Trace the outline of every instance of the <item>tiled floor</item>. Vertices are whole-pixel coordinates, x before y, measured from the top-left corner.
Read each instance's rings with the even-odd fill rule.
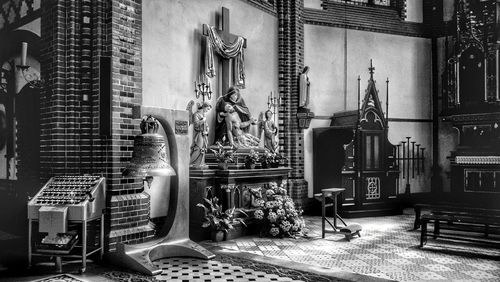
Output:
[[[418,248],[419,240],[419,231],[409,231],[413,223],[413,215],[396,216],[347,220],[348,223],[357,222],[363,226],[360,238],[356,237],[349,242],[342,235],[328,234],[325,239],[321,239],[321,226],[320,217],[305,217],[309,232],[307,237],[278,239],[253,237],[244,237],[221,243],[201,242],[217,254],[217,258],[208,261],[188,258],[169,258],[154,262],[164,270],[161,275],[153,277],[136,274],[105,265],[90,264],[87,272],[81,275],[76,272],[78,265],[64,265],[63,270],[77,279],[95,282],[124,281],[285,281],[371,281],[367,277],[388,279],[402,281],[500,281],[500,250],[495,249],[471,247],[461,244],[450,245],[430,240],[424,249]],[[53,277],[53,265],[40,265],[38,270],[0,281],[31,281],[39,279]],[[60,279],[54,281],[71,281]]]
[[[278,239],[251,237],[246,237],[224,242],[210,244],[228,250],[253,253],[257,255],[324,267],[334,271],[345,271],[401,281],[500,281],[500,250],[484,248],[472,247],[462,244],[450,244],[429,240],[428,244],[422,249],[418,248],[419,240],[419,231],[409,231],[413,223],[413,215],[402,215],[396,216],[348,220],[348,223],[355,221],[363,226],[361,237],[353,239],[348,243],[342,235],[328,234],[325,239],[321,239],[321,222],[319,217],[305,217],[309,231],[307,238],[289,239]]]

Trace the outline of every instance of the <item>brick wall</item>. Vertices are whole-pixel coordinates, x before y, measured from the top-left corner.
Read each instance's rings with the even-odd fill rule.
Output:
[[[299,102],[299,96],[298,77],[304,66],[304,43],[303,0],[292,1],[288,0],[277,1],[278,19],[278,30],[279,44],[278,48],[279,56],[279,88],[280,94],[283,98],[283,104],[280,108],[279,113],[279,134],[280,149],[286,156],[289,160],[289,164],[292,168],[288,181],[289,189],[292,198],[300,204],[304,204],[307,199],[307,184],[304,179],[304,135],[301,129],[298,128],[298,121],[296,116]]]
[[[48,85],[41,93],[41,118],[40,149],[41,179],[43,183],[51,176],[58,175],[92,173],[107,177],[107,212],[106,219],[107,247],[112,250],[117,242],[139,242],[153,236],[154,232],[149,223],[149,196],[143,192],[141,179],[126,179],[121,176],[121,172],[126,163],[130,160],[134,136],[140,133],[137,120],[132,119],[132,106],[142,102],[141,38],[141,1],[97,0],[67,1],[61,0],[42,0],[41,33],[42,46],[41,55],[41,72]],[[101,95],[111,95],[111,135],[103,135],[99,130],[100,118],[107,115],[99,115]],[[100,62],[102,57],[111,57],[111,91],[100,88]]]

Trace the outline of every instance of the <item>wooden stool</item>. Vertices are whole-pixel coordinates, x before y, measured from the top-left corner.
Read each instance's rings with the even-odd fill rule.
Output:
[[[322,209],[322,238],[325,238],[325,233],[340,233],[344,235],[348,241],[355,235],[360,236],[361,227],[359,224],[355,224],[347,225],[343,219],[338,215],[337,210],[337,196],[345,190],[345,188],[327,188],[325,189],[321,189],[322,193],[314,194],[315,198],[321,201]],[[333,207],[333,225],[327,217],[326,211],[326,207]],[[337,218],[343,223],[345,227],[341,227],[337,226]],[[331,226],[333,230],[326,230],[326,226],[325,221]],[[332,198],[332,203],[326,203],[327,198]]]

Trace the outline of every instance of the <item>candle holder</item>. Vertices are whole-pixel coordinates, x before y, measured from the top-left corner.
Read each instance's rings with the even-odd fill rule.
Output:
[[[40,75],[33,72],[28,72],[30,68],[30,67],[27,63],[27,55],[28,43],[26,42],[22,42],[21,49],[21,61],[19,65],[16,65],[16,68],[21,71],[23,77],[28,84],[30,88],[41,89],[45,88],[46,87],[46,83],[40,77]]]
[[[274,121],[276,125],[276,108],[280,106],[281,104],[281,97],[279,97],[279,98],[274,95],[273,91],[271,91],[269,96],[268,97],[268,103],[267,101],[268,110],[270,110],[273,112],[274,116]],[[272,108],[273,110],[270,109]]]
[[[206,96],[207,100],[210,100],[212,96],[212,91],[210,82],[206,83],[205,82],[197,83],[195,80],[194,84],[195,88],[194,91],[195,93],[195,97],[198,99],[201,95],[202,97],[202,102],[205,102],[205,98]]]

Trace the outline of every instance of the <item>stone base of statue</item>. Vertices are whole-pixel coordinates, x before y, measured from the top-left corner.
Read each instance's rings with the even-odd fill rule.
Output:
[[[190,181],[189,228],[190,238],[195,241],[210,240],[210,230],[201,227],[204,216],[203,210],[195,205],[203,202],[203,198],[210,198],[215,196],[219,198],[223,210],[235,207],[244,211],[250,216],[247,218],[241,213],[236,213],[236,216],[244,219],[248,227],[237,225],[235,229],[228,234],[228,238],[236,238],[248,234],[256,234],[260,231],[260,227],[255,224],[252,224],[253,214],[256,208],[256,200],[263,195],[268,188],[271,182],[280,184],[288,179],[288,175],[291,170],[291,167],[283,167],[262,169],[260,166],[254,169],[244,169],[244,160],[240,160],[240,157],[246,156],[250,149],[241,149],[238,164],[226,170],[217,169],[217,163],[211,162],[213,169],[196,169],[190,170]],[[242,168],[233,168],[240,165]]]

